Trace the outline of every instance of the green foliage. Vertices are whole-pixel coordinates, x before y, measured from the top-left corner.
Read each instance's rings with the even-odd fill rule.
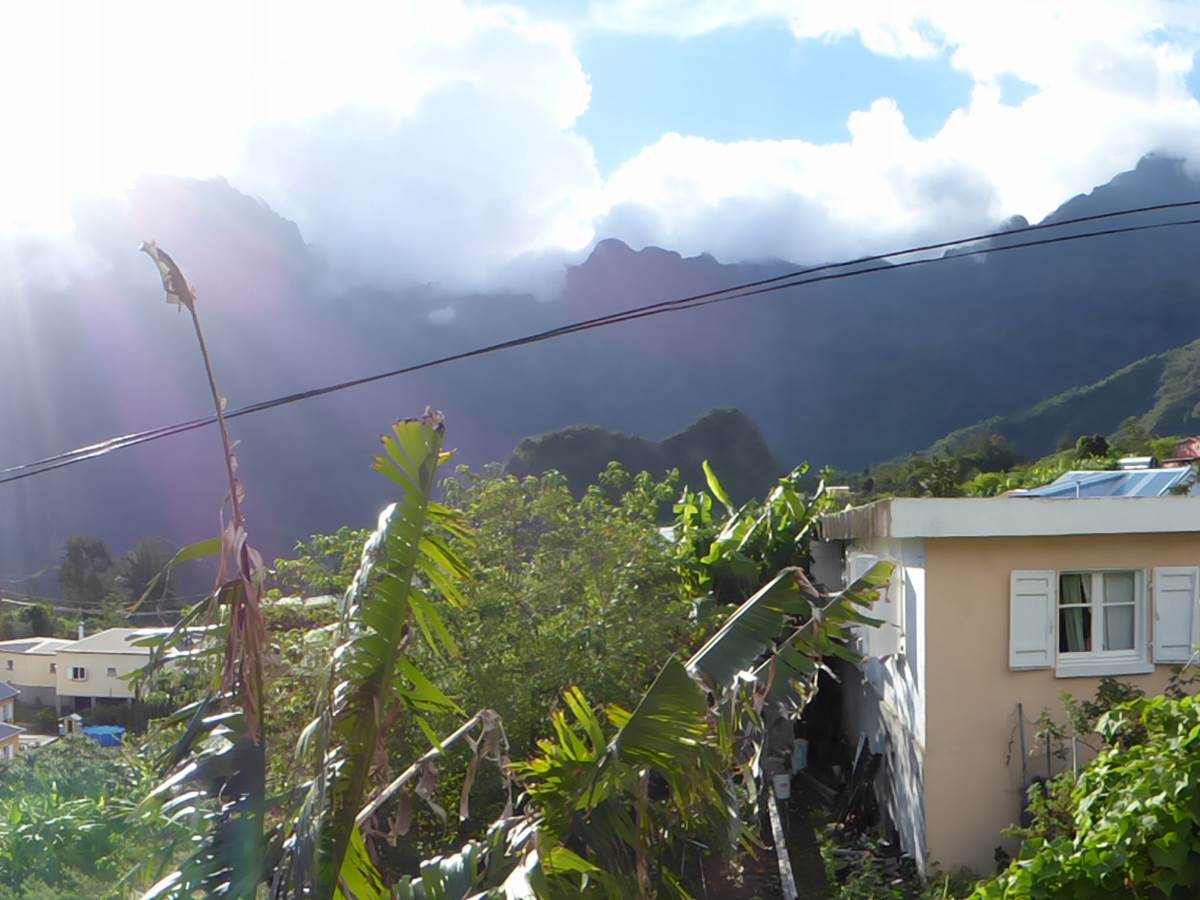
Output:
[[[974,896],[980,900],[1032,898],[1093,898],[1127,896],[1191,899],[1200,891],[1200,700],[1192,696],[1178,699],[1163,696],[1139,699],[1117,706],[1100,718],[1097,728],[1109,747],[1084,769],[1070,794],[1070,822],[1047,822],[1048,811],[1062,819],[1061,798],[1039,810],[1041,819],[1016,860],[1003,875],[982,886]]]
[[[360,566],[342,604],[335,651],[317,705],[317,715],[301,735],[296,751],[299,766],[313,758],[316,770],[289,827],[286,849],[288,895],[301,896],[311,884],[324,896],[332,896],[343,882],[372,884],[381,880],[354,820],[365,803],[384,732],[402,716],[422,722],[427,713],[461,712],[460,708],[416,666],[405,651],[416,634],[423,635],[432,653],[459,653],[444,624],[437,596],[454,606],[463,606],[459,585],[469,577],[469,571],[446,541],[471,541],[471,534],[457,511],[431,500],[439,468],[451,455],[442,451],[444,426],[439,416],[396,423],[373,467],[402,490],[402,499],[381,512],[378,527],[363,548]]]
[[[66,738],[0,764],[0,896],[105,898],[127,896],[146,886],[156,874],[150,862],[189,835],[185,817],[173,823],[139,816],[135,800],[150,789],[153,777],[151,767],[126,748],[105,749],[85,738]]]
[[[690,607],[675,569],[672,546],[656,529],[657,509],[674,494],[674,477],[656,482],[647,472],[634,476],[614,463],[576,501],[565,478],[557,473],[519,479],[492,469],[477,473],[460,469],[458,478],[445,483],[446,504],[461,510],[474,534],[473,542],[454,541],[454,547],[474,575],[464,587],[465,605],[449,614],[448,624],[461,650],[461,658],[429,662],[438,679],[468,709],[489,708],[501,713],[515,756],[525,756],[548,731],[546,712],[568,686],[575,685],[597,704],[633,704],[665,657],[694,642],[697,624],[688,618]]]
[[[1067,472],[1074,470],[1111,470],[1117,468],[1117,460],[1111,457],[1084,459],[1075,458],[1073,451],[1068,451],[1025,465],[1019,466],[1002,473],[986,473],[978,475],[963,486],[963,492],[968,496],[984,497],[997,496],[1014,490],[1038,487],[1048,484]]]
[[[811,497],[804,488],[808,467],[802,464],[778,481],[764,500],[751,500],[733,510],[728,494],[712,468],[705,468],[711,493],[685,489],[673,508],[676,515],[673,531],[677,561],[688,591],[694,596],[709,595],[720,603],[739,603],[784,568],[808,563],[812,526],[817,516],[835,506],[820,485]],[[713,496],[723,499],[724,517],[714,510]]]
[[[0,612],[0,640],[37,636],[74,637],[76,628],[75,622],[57,614],[49,604],[38,603],[18,609],[7,609]]]
[[[1099,457],[1108,457],[1110,448],[1107,439],[1101,434],[1081,435],[1074,445],[1075,457],[1080,460],[1084,460]]]
[[[1067,691],[1060,692],[1060,696],[1075,734],[1082,736],[1090,735],[1096,731],[1099,721],[1107,714],[1123,704],[1142,698],[1146,694],[1143,690],[1127,682],[1122,682],[1110,677],[1102,677],[1094,699],[1080,701]],[[1138,728],[1131,728],[1122,732],[1122,740],[1137,743],[1143,742],[1146,736],[1144,731]]]
[[[1145,425],[1139,416],[1131,416],[1123,420],[1113,435],[1110,443],[1113,452],[1120,455],[1144,455],[1149,453],[1151,442],[1154,436],[1150,428]]]
[[[284,592],[307,596],[330,594],[340,595],[348,589],[358,567],[363,546],[370,535],[370,529],[356,529],[345,526],[334,533],[326,535],[312,535],[308,540],[297,543],[293,558],[276,560],[274,570],[276,581]]]

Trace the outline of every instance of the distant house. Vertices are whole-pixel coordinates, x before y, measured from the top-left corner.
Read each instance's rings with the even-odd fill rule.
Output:
[[[90,708],[98,702],[131,701],[134,695],[131,684],[124,677],[148,663],[150,648],[136,646],[131,642],[150,634],[146,629],[112,628],[61,646],[56,652],[56,689],[60,712],[75,712]]]
[[[23,704],[55,706],[57,682],[57,651],[73,642],[66,640],[42,637],[33,637],[0,642],[0,679],[4,679],[20,691]]]
[[[1200,639],[1200,502],[1184,496],[1161,496],[1143,472],[1083,473],[1076,487],[1070,478],[1053,490],[993,499],[891,499],[825,516],[820,523],[822,543],[814,547],[814,576],[831,589],[860,576],[881,559],[897,563],[892,587],[875,608],[883,626],[862,629],[857,639],[868,660],[858,671],[842,671],[844,730],[882,756],[876,793],[903,846],[924,866],[928,860],[990,872],[996,846],[1017,849],[1001,832],[1019,821],[1027,786],[1035,776],[1055,775],[1063,764],[1030,754],[1036,719],[1045,709],[1060,723],[1066,720],[1059,692],[1090,699],[1103,676],[1114,676],[1154,694],[1163,690],[1175,666],[1188,660]],[[1122,491],[1152,491],[1151,496],[1122,496]]]
[[[20,692],[8,683],[0,681],[0,759],[13,759],[19,748],[19,736],[24,733],[24,729],[14,724],[15,699]]]
[[[1200,463],[1200,437],[1189,437],[1180,443],[1170,458],[1163,461],[1164,467],[1172,467],[1191,466]]]

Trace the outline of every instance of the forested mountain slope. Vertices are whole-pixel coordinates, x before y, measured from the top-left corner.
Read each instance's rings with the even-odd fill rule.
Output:
[[[974,443],[980,435],[989,433],[1003,436],[1015,451],[1030,458],[1038,458],[1059,449],[1084,434],[1111,435],[1128,417],[1137,416],[1144,427],[1157,435],[1200,434],[1200,341],[1194,341],[1176,349],[1149,356],[1125,367],[1094,383],[1055,395],[1016,415],[990,418],[970,427],[957,430],[934,444],[930,450],[955,452]]]
[[[434,406],[447,413],[449,444],[471,465],[504,459],[523,438],[580,423],[661,442],[715,407],[737,408],[758,425],[781,470],[804,460],[852,469],[927,446],[945,434],[991,417],[1015,417],[1039,402],[1200,338],[1200,271],[1196,228],[1178,228],[1074,242],[889,271],[643,320],[470,360],[236,420],[252,535],[269,554],[310,533],[369,523],[384,497],[367,464],[388,421]],[[47,246],[21,245],[10,260],[13,313],[0,329],[0,468],[108,437],[206,414],[207,390],[188,324],[163,305],[157,274],[135,248],[151,237],[174,255],[197,290],[221,386],[232,406],[421,361],[641,303],[747,282],[793,270],[793,262],[724,262],[602,240],[548,298],[516,293],[449,294],[435,285],[397,286],[366,271],[354,284],[335,278],[295,225],[224,183],[159,178],[142,184],[125,207],[97,207],[80,213],[73,256]],[[0,576],[29,573],[54,560],[71,534],[99,534],[119,552],[147,533],[184,543],[214,534],[223,487],[217,435],[201,430],[4,487],[0,502]],[[1200,196],[1200,186],[1178,161],[1148,156],[1133,170],[1062,206],[1051,219]],[[1130,377],[1155,381],[1152,362]]]

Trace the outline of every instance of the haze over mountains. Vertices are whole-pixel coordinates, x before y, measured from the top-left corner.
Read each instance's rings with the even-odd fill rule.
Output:
[[[469,465],[504,459],[524,436],[587,423],[659,441],[716,407],[735,407],[757,423],[782,468],[802,461],[854,468],[928,445],[949,432],[995,416],[1012,416],[1064,391],[1096,382],[1132,363],[1200,339],[1200,271],[1197,228],[1184,227],[1081,241],[868,275],[631,323],[463,362],[236,420],[252,536],[269,554],[312,532],[371,521],[389,486],[368,470],[376,438],[391,420],[434,405],[448,416],[449,442]],[[416,362],[636,304],[764,278],[797,268],[790,262],[727,263],[602,240],[549,299],[517,294],[450,296],[432,285],[393,289],[381,283],[348,284],[332,276],[296,226],[222,182],[158,179],[142,183],[126,207],[94,206],[81,213],[73,245],[23,244],[9,248],[7,290],[17,293],[15,319],[0,327],[0,468],[118,434],[207,414],[205,382],[188,322],[164,304],[154,268],[135,248],[151,237],[174,255],[197,290],[221,386],[231,406]],[[216,433],[203,429],[0,488],[0,575],[11,577],[55,560],[67,536],[96,533],[121,551],[140,535],[157,534],[184,543],[214,534],[223,490]],[[1177,160],[1148,156],[1133,170],[1062,205],[1049,221],[1141,205],[1200,197],[1200,186]]]

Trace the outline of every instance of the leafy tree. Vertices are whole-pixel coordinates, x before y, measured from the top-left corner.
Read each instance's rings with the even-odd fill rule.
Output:
[[[148,602],[156,605],[172,598],[174,594],[169,579],[157,577],[167,566],[174,554],[173,548],[165,540],[154,538],[145,538],[136,542],[132,548],[117,561],[116,568],[116,583],[127,602],[136,602],[144,598]]]
[[[1075,456],[1079,459],[1087,459],[1097,457],[1106,457],[1109,453],[1109,445],[1107,440],[1103,435],[1097,434],[1080,436],[1074,445]]]
[[[461,510],[474,535],[470,542],[455,541],[455,548],[473,576],[464,587],[465,606],[447,620],[462,651],[461,659],[434,663],[440,681],[470,709],[489,708],[501,713],[515,755],[524,756],[549,729],[546,712],[566,688],[575,685],[596,703],[633,703],[667,655],[691,644],[696,633],[670,544],[656,528],[657,508],[674,494],[675,476],[657,482],[647,472],[634,476],[614,463],[576,500],[565,477],[555,472],[521,479],[492,469],[479,473],[460,470],[458,479],[445,483],[446,504]]]
[[[39,603],[23,608],[22,613],[30,630],[30,634],[36,636],[52,636],[57,633],[57,623],[52,608],[47,604]]]
[[[363,545],[370,534],[370,529],[357,529],[344,526],[334,533],[312,535],[308,540],[297,543],[293,557],[276,560],[274,568],[277,583],[284,591],[305,596],[328,594],[342,594],[349,586],[358,567]]]
[[[69,604],[79,606],[98,606],[112,583],[114,573],[112,553],[103,538],[73,537],[68,540],[59,573],[59,577],[63,598]]]

